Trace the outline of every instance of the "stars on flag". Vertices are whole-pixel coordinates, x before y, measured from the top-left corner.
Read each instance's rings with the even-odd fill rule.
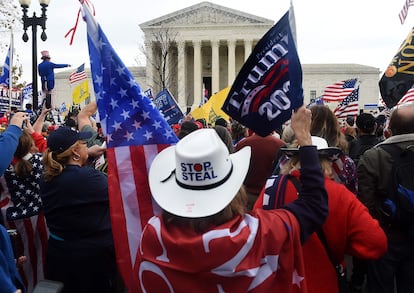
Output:
[[[355,88],[357,81],[356,77],[352,79],[344,80],[325,87],[322,99],[327,102],[340,102],[346,97],[351,94],[351,93]]]
[[[29,159],[32,165],[32,171],[29,177],[21,178],[16,173],[12,165],[6,171],[4,175],[8,183],[8,187],[13,205],[6,210],[6,216],[9,221],[26,218],[37,215],[42,207],[42,202],[39,193],[39,179],[43,171],[43,165],[41,162],[41,157],[39,154],[35,154]]]
[[[344,119],[349,115],[354,115],[354,116],[358,115],[359,111],[359,87],[355,89],[345,98],[344,98],[342,102],[340,102],[334,110],[334,114],[340,119]]]
[[[301,287],[300,283],[304,280],[304,277],[299,275],[296,269],[295,269],[292,276],[292,284],[294,284],[298,286],[300,289]]]
[[[69,79],[69,83],[72,84],[83,80],[87,78],[87,76],[85,70],[85,64],[81,64],[76,70],[70,74]]]

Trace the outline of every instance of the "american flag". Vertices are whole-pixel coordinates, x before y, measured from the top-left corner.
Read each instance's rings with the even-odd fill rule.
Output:
[[[413,85],[401,99],[397,104],[397,106],[403,104],[407,103],[414,102],[414,87]]]
[[[70,84],[72,84],[76,82],[82,81],[82,80],[87,78],[87,76],[85,70],[85,64],[81,64],[76,70],[70,74],[69,79]]]
[[[336,101],[334,102],[339,102],[341,101],[350,94],[355,88],[356,82],[357,84],[357,80],[355,77],[354,79],[342,80],[344,81],[337,82],[331,85],[326,86],[322,97],[324,101],[331,102]]]
[[[153,104],[141,89],[110,44],[106,36],[92,14],[86,1],[82,1],[82,10],[87,26],[87,35],[92,76],[102,129],[107,138],[108,184],[113,232],[118,265],[125,284],[131,292],[138,292],[138,277],[134,275],[133,270],[141,233],[149,218],[160,211],[152,199],[148,182],[148,171],[154,157],[163,149],[179,141],[174,132]]]
[[[341,102],[340,102],[334,110],[334,114],[335,114],[337,118],[341,119],[341,118],[345,119],[348,115],[358,115],[359,111],[359,87],[355,89]]]
[[[10,193],[4,176],[0,176],[0,206],[2,221],[7,229],[16,229],[20,237],[17,240],[17,244],[23,249],[23,253],[27,259],[22,265],[18,267],[20,274],[28,292],[33,292],[34,287],[39,281],[44,279],[44,268],[47,243],[49,234],[44,214],[41,212],[35,215],[29,217],[17,219],[10,219],[8,216],[10,208],[14,208],[18,204],[12,202]]]
[[[409,7],[414,5],[414,0],[406,0],[404,5],[402,9],[399,14],[399,18],[401,22],[401,24],[404,24],[405,20],[407,16]]]

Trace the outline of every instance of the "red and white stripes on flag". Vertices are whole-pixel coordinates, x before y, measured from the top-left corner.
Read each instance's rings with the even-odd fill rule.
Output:
[[[407,16],[409,7],[414,5],[414,0],[406,0],[404,5],[402,9],[399,14],[399,18],[401,22],[401,24],[404,24],[405,20]]]
[[[44,279],[44,270],[48,237],[49,234],[45,218],[43,212],[29,218],[11,221],[7,221],[6,216],[6,209],[13,205],[10,199],[10,195],[8,191],[6,183],[3,176],[0,178],[0,182],[2,186],[0,201],[1,216],[5,225],[6,229],[16,229],[21,237],[19,240],[19,245],[23,247],[23,253],[28,260],[18,267],[19,272],[28,292],[32,292],[34,288],[39,281]]]
[[[108,187],[111,219],[117,262],[120,273],[129,292],[140,292],[138,276],[134,272],[135,260],[142,232],[149,219],[160,212],[153,203],[148,181],[148,172],[154,157],[162,150],[178,141],[171,127],[152,102],[144,93],[128,69],[115,51],[90,10],[88,1],[81,1],[84,19],[87,25],[87,32],[91,72],[95,79],[101,81],[95,83],[94,87],[103,133],[107,137]]]
[[[113,229],[114,238],[117,240],[116,250],[130,256],[123,258],[123,264],[119,266],[120,271],[124,278],[125,285],[130,289],[138,287],[132,271],[134,265],[142,231],[148,221],[153,215],[160,214],[161,210],[152,199],[148,181],[148,174],[150,166],[155,156],[168,145],[143,145],[139,146],[129,146],[107,149],[108,169],[108,192],[110,197],[111,209],[111,216],[119,215],[117,219],[112,219],[117,225]],[[126,279],[127,275],[131,279]]]
[[[397,104],[397,106],[403,104],[407,103],[414,102],[414,88],[412,88],[414,87],[410,88],[407,92],[401,99]]]
[[[342,80],[344,81],[337,82],[331,85],[326,86],[323,93],[322,100],[328,102],[339,102],[341,101],[350,94],[351,94],[355,87],[357,80],[355,77],[354,79]]]
[[[81,81],[87,78],[87,76],[84,67],[85,64],[81,64],[76,70],[70,74],[69,79],[70,84]]]
[[[350,115],[355,116],[359,114],[359,87],[355,89],[354,89],[350,95],[346,97],[343,101],[338,104],[334,111],[335,116],[339,119],[345,119],[346,117]]]

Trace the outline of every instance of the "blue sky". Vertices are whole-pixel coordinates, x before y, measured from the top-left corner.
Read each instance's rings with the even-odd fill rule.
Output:
[[[383,71],[386,67],[411,29],[411,24],[414,20],[414,6],[409,11],[405,24],[401,25],[398,15],[406,0],[350,0],[346,1],[332,0],[294,0],[293,5],[295,10],[298,46],[298,52],[302,64],[319,63],[354,63],[376,67]],[[137,65],[136,58],[143,41],[139,24],[201,2],[192,0],[158,0],[144,1],[128,0],[106,1],[91,0],[95,7],[96,17],[114,48],[126,65]],[[84,22],[80,19],[73,44],[69,46],[69,38],[63,37],[75,23],[78,10],[80,6],[78,0],[51,0],[48,10],[47,30],[48,40],[44,42],[40,40],[40,31],[38,27],[38,51],[49,50],[54,63],[70,63],[74,68],[85,62],[89,66],[88,50],[86,40],[86,27]],[[276,21],[289,9],[290,0],[263,0],[249,1],[231,0],[223,1],[211,0],[210,2]],[[23,80],[31,81],[31,31],[29,31],[29,43],[24,43],[21,39],[22,31],[15,32],[15,47],[19,54],[24,71]],[[35,11],[40,15],[40,7],[37,1],[33,1],[29,10],[29,16]]]

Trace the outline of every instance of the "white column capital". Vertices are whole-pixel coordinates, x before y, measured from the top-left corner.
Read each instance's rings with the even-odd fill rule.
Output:
[[[234,39],[228,39],[227,42],[229,46],[235,46],[236,42],[236,40]]]
[[[202,41],[200,40],[192,40],[192,43],[194,47],[201,47],[201,45]]]

